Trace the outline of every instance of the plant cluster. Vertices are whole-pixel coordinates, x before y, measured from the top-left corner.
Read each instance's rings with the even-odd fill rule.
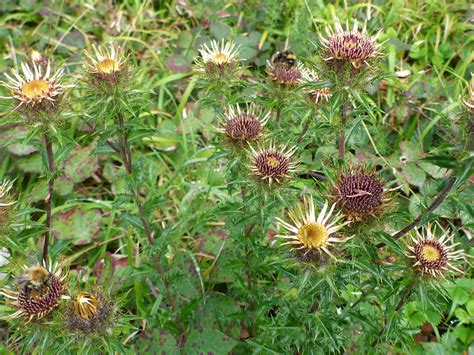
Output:
[[[473,82],[455,81],[463,93],[425,108],[424,95],[414,93],[429,89],[406,81],[413,73],[395,69],[397,35],[377,16],[352,6],[336,10],[327,4],[320,18],[315,3],[248,1],[249,16],[233,18],[234,4],[212,16],[206,6],[183,1],[164,11],[114,12],[113,26],[104,30],[103,41],[85,42],[82,54],[60,55],[41,47],[7,58],[11,68],[3,70],[2,101],[6,108],[0,115],[0,142],[5,143],[5,160],[0,161],[0,268],[0,313],[4,351],[72,353],[302,353],[420,353],[423,349],[456,352],[467,350],[474,339],[471,229],[473,217],[468,201],[471,195]],[[153,41],[154,23],[165,23],[181,35],[166,41]],[[297,34],[288,37],[288,29],[269,34],[282,21]],[[129,36],[141,19],[149,17],[140,30]],[[460,60],[455,68],[464,74],[469,69]],[[422,62],[414,47],[409,56]],[[171,53],[165,64],[163,54],[170,48]],[[443,12],[430,8],[434,17]],[[99,13],[108,11],[99,4]]]

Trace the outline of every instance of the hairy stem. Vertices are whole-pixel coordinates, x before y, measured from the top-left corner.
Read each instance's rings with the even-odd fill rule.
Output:
[[[123,115],[120,112],[118,115],[118,122],[121,130],[119,140],[119,152],[123,163],[128,174],[131,176],[133,172],[133,167],[131,150],[130,145],[128,139],[128,134],[126,133]],[[138,208],[140,216],[145,232],[149,244],[153,244],[153,240],[152,233],[151,229],[145,215],[145,211],[143,206],[140,202],[138,194],[132,186],[132,194],[134,198]]]
[[[426,215],[434,211],[444,200],[452,189],[456,181],[456,177],[450,177],[446,186],[433,201],[429,207],[422,213],[411,223],[397,233],[393,235],[393,239],[398,239],[400,238],[419,225],[419,224]],[[385,246],[385,243],[380,243],[375,246],[378,248]]]
[[[49,245],[49,241],[52,230],[52,202],[54,186],[54,172],[55,168],[54,163],[54,155],[53,150],[52,143],[49,136],[47,132],[44,135],[44,143],[47,155],[47,160],[49,176],[48,187],[48,194],[45,201],[46,205],[46,219],[45,226],[47,229],[44,235],[43,256],[43,260],[46,261],[48,254]]]

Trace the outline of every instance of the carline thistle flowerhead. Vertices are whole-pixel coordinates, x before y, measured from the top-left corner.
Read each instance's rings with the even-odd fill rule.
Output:
[[[350,62],[355,68],[359,68],[363,65],[370,65],[370,60],[379,56],[380,54],[379,50],[382,45],[376,43],[381,31],[380,31],[373,37],[368,36],[366,28],[367,23],[365,22],[361,33],[358,28],[358,22],[354,21],[353,29],[351,30],[347,21],[345,31],[338,19],[336,19],[334,29],[327,27],[326,30],[328,38],[320,35],[321,43],[324,48],[325,61]]]
[[[328,212],[329,203],[326,201],[318,216],[316,217],[314,202],[311,196],[310,198],[304,198],[303,204],[300,204],[297,209],[288,213],[291,223],[289,223],[279,218],[277,220],[281,226],[290,233],[283,235],[278,235],[275,237],[287,240],[280,246],[290,245],[292,249],[299,252],[303,252],[303,256],[315,251],[319,253],[323,252],[333,258],[336,258],[329,250],[333,243],[338,243],[345,242],[353,237],[343,238],[339,238],[333,235],[350,222],[340,222],[343,217],[340,213],[333,215],[336,204],[332,204]]]
[[[0,293],[8,299],[7,303],[17,309],[14,313],[3,318],[7,320],[18,318],[26,318],[28,322],[35,319],[40,319],[47,315],[57,307],[61,299],[69,299],[64,295],[66,287],[65,281],[66,277],[56,262],[54,265],[50,262],[48,266],[45,262],[41,265],[31,267],[24,266],[24,271],[16,280],[17,291],[7,287],[3,288]]]
[[[390,200],[388,193],[389,190],[385,189],[383,181],[377,177],[375,170],[371,172],[366,168],[360,167],[355,169],[351,168],[348,174],[340,173],[335,185],[333,193],[333,198],[345,216],[352,220],[359,221],[365,220],[375,216],[384,211],[389,204]]]
[[[464,249],[459,249],[455,251],[451,250],[461,243],[452,243],[454,236],[443,229],[443,235],[438,239],[434,233],[432,225],[427,225],[422,228],[421,233],[416,229],[415,235],[411,234],[412,244],[408,246],[407,256],[415,261],[413,267],[423,275],[429,274],[436,277],[442,276],[446,273],[451,271],[464,273],[453,265],[453,262],[461,259],[465,259]]]
[[[224,114],[224,118],[225,120],[219,131],[227,136],[231,140],[235,142],[245,142],[255,140],[261,137],[262,131],[270,116],[270,110],[266,114],[253,103],[247,104],[244,111],[239,105],[233,106],[229,106]]]
[[[292,172],[294,172],[298,163],[292,158],[297,148],[296,146],[289,148],[286,146],[280,146],[278,149],[272,141],[267,148],[259,147],[256,151],[251,145],[250,148],[251,172],[262,182],[267,183],[271,185],[274,182],[278,184],[283,182],[285,179],[289,178]]]
[[[64,72],[62,68],[53,73],[52,65],[49,61],[44,65],[35,62],[27,63],[24,62],[20,64],[22,73],[14,69],[11,69],[11,75],[4,73],[8,81],[0,83],[11,92],[12,96],[6,98],[15,100],[17,102],[16,107],[20,112],[24,114],[29,118],[36,118],[35,113],[41,112],[48,113],[54,112],[60,97],[67,86],[60,85],[60,80]]]
[[[126,80],[128,76],[126,64],[126,59],[124,56],[120,46],[110,44],[107,46],[92,46],[92,51],[84,51],[87,61],[85,65],[85,69],[92,79],[92,84],[99,86],[105,85],[112,88],[124,80]]]
[[[195,60],[196,64],[196,71],[199,73],[206,74],[214,78],[217,78],[231,74],[238,68],[239,58],[238,60],[239,51],[239,47],[237,46],[231,41],[225,42],[223,38],[220,43],[213,39],[208,46],[207,42],[201,46],[199,50],[200,56]]]
[[[95,290],[88,292],[82,291],[77,294],[71,301],[65,315],[66,326],[71,331],[80,333],[86,335],[94,333],[104,333],[109,326],[111,326],[111,322],[114,315],[114,308],[111,302],[100,292]]]
[[[305,89],[305,91],[308,95],[312,102],[316,104],[320,103],[322,101],[327,102],[331,99],[332,95],[330,88],[326,87],[318,88],[314,89],[314,88]],[[317,82],[320,80],[319,77],[315,71],[308,68],[304,68],[302,72],[302,76],[304,83],[309,84]]]

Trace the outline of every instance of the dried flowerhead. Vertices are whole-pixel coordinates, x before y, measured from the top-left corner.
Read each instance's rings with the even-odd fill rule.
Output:
[[[126,65],[126,59],[123,54],[121,47],[111,44],[102,47],[93,45],[92,47],[92,51],[85,51],[87,62],[85,66],[85,70],[89,75],[89,81],[94,87],[98,88],[111,89],[119,86],[128,80],[128,69]]]
[[[256,150],[250,145],[251,172],[262,182],[270,184],[274,183],[281,183],[290,176],[291,173],[295,171],[297,164],[292,157],[296,150],[296,147],[287,148],[287,146],[282,146],[277,148],[272,141],[267,149],[260,147]]]
[[[293,211],[289,212],[290,223],[278,218],[279,223],[289,234],[281,235],[276,236],[285,240],[281,245],[290,245],[296,251],[304,257],[315,252],[319,254],[323,252],[334,258],[329,249],[333,243],[337,243],[344,242],[352,238],[339,238],[333,234],[337,232],[350,222],[340,222],[343,217],[341,214],[333,214],[335,207],[334,203],[328,212],[328,202],[326,201],[318,216],[316,217],[314,202],[312,198],[305,198],[303,204]]]
[[[4,319],[11,319],[23,317],[30,321],[34,319],[39,319],[48,314],[58,306],[61,299],[68,299],[64,295],[66,286],[64,281],[66,277],[58,267],[57,263],[53,265],[51,262],[48,266],[44,261],[43,265],[29,267],[25,266],[23,273],[16,278],[15,282],[17,290],[5,287],[0,293],[8,299],[7,303],[17,309],[15,312]]]
[[[227,110],[224,114],[225,121],[219,131],[227,136],[232,142],[246,142],[258,139],[262,133],[262,129],[267,122],[270,116],[270,112],[265,113],[254,104],[247,105],[243,111],[239,105],[235,106],[229,106]]]
[[[61,85],[60,80],[64,71],[60,69],[53,73],[52,64],[49,62],[45,65],[33,62],[29,63],[21,63],[21,73],[12,68],[11,75],[4,73],[5,77],[7,78],[7,82],[2,82],[3,86],[10,90],[12,96],[6,98],[14,100],[16,109],[27,118],[33,120],[37,120],[41,114],[49,116],[57,111],[59,99],[67,86]]]
[[[453,235],[448,232],[443,230],[443,236],[438,239],[433,232],[433,228],[430,224],[422,228],[421,232],[417,230],[412,238],[412,244],[408,247],[407,256],[414,260],[413,267],[423,275],[430,274],[436,277],[442,276],[446,273],[452,271],[461,273],[463,272],[453,265],[453,262],[465,258],[464,249],[452,250],[461,243],[452,243]]]
[[[389,204],[390,200],[388,196],[388,191],[384,186],[384,182],[376,176],[375,170],[370,171],[366,168],[360,167],[356,169],[351,168],[348,173],[341,173],[338,178],[333,193],[333,198],[346,217],[352,220],[359,221],[368,219],[377,215],[383,212]]]
[[[221,79],[235,73],[235,71],[238,67],[239,61],[238,57],[239,53],[239,48],[231,41],[224,42],[224,38],[220,43],[214,40],[211,41],[210,44],[203,44],[199,50],[201,56],[196,59],[196,71],[216,79]]]
[[[114,315],[114,308],[112,304],[102,292],[96,291],[92,291],[90,292],[80,292],[71,300],[65,315],[65,320],[67,328],[71,331],[76,332],[82,335],[97,334],[101,334],[105,332],[107,328],[111,326]]]

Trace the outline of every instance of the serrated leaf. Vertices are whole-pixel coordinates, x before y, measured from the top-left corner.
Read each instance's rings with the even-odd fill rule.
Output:
[[[425,313],[427,321],[436,326],[437,325],[440,323],[441,319],[441,314],[433,310],[429,310],[425,312]]]
[[[409,324],[414,327],[419,327],[426,322],[426,317],[424,313],[419,311],[417,311],[411,315],[408,320]]]

